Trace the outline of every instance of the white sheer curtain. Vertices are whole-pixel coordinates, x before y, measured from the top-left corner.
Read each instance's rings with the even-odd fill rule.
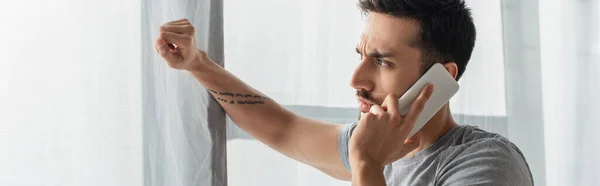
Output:
[[[600,138],[598,134],[600,130],[600,71],[600,21],[598,12],[600,8],[600,3],[594,0],[582,1],[551,0],[539,3],[542,76],[545,139],[546,169],[547,185],[600,185],[600,159]]]
[[[198,47],[207,51],[211,57],[222,65],[223,59],[222,2],[217,0],[151,0],[147,1],[95,0],[36,0],[32,1],[0,1],[0,38],[2,45],[0,49],[0,186],[104,186],[108,185],[139,186],[154,186],[227,185],[225,160],[225,114],[211,96],[188,73],[168,68],[153,47],[160,26],[168,21],[187,18],[196,26]]]
[[[143,185],[141,96],[141,53],[139,32],[141,28],[140,14],[141,1],[106,0],[102,1],[39,0],[35,1],[0,1],[0,39],[2,44],[0,51],[0,185],[11,186],[70,186]]]
[[[599,38],[598,19],[599,2],[593,0],[585,1],[553,0],[549,1],[523,0],[467,0],[467,4],[471,7],[478,31],[476,46],[467,70],[460,82],[461,90],[451,101],[451,107],[459,123],[478,126],[489,131],[499,133],[509,138],[519,146],[528,160],[537,185],[599,185],[600,150],[599,123],[600,100],[597,96],[600,92]],[[352,73],[358,62],[358,57],[353,50],[361,32],[363,21],[354,1],[331,0],[325,1],[258,0],[254,1],[230,0],[224,4],[225,22],[225,44],[226,68],[251,85],[262,91],[290,109],[304,116],[335,122],[355,122],[357,117],[356,105],[352,89],[348,84]],[[349,185],[349,183],[334,180],[316,170],[281,155],[234,128],[230,133],[228,145],[228,164],[229,182],[230,186],[265,185]]]
[[[154,42],[157,37],[160,26],[167,22],[186,18],[195,26],[197,46],[206,51],[213,60],[222,65],[223,59],[222,2],[218,0],[149,0],[143,2],[142,10],[143,19],[143,59],[144,79],[143,83],[144,113],[144,185],[149,186],[190,186],[194,185],[210,186],[218,186],[227,185],[226,175],[225,128],[225,114],[218,103],[211,96],[193,77],[189,72],[170,69],[154,49]]]

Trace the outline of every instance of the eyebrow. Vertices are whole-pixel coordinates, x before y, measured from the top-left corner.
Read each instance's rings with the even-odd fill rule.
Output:
[[[392,55],[392,53],[390,52],[383,52],[376,49],[372,50],[374,51],[367,52],[366,56],[374,58],[378,58],[391,57]],[[362,52],[357,48],[356,47],[356,51],[358,54],[362,54]]]

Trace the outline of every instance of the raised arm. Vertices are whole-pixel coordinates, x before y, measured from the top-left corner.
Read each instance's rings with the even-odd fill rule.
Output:
[[[156,42],[156,49],[172,68],[189,71],[213,96],[218,101],[225,111],[238,126],[263,143],[287,156],[316,168],[329,175],[339,179],[350,180],[350,173],[344,168],[339,157],[338,148],[338,133],[342,125],[336,124],[329,124],[299,116],[287,110],[265,95],[249,86],[229,72],[212,61],[205,52],[196,48],[194,37],[194,28],[187,19],[183,19],[167,23],[160,28],[160,36]]]

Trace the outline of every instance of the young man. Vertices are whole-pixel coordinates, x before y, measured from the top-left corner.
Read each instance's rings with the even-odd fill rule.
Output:
[[[156,49],[172,68],[186,70],[193,74],[197,80],[211,92],[234,122],[254,137],[274,149],[296,160],[310,165],[335,178],[351,181],[355,185],[533,185],[532,178],[527,164],[519,149],[504,137],[469,126],[459,126],[454,122],[447,104],[411,139],[406,139],[411,127],[429,96],[435,88],[428,85],[412,105],[408,115],[399,115],[397,100],[433,63],[442,63],[450,74],[458,80],[464,72],[473,50],[476,32],[469,10],[462,0],[359,0],[359,7],[367,14],[366,27],[356,50],[361,56],[361,63],[356,69],[350,84],[357,90],[357,97],[362,116],[358,122],[350,125],[328,124],[299,116],[285,109],[213,62],[206,53],[196,48],[193,26],[185,19],[167,23],[160,28],[160,36],[156,42]],[[251,95],[240,99],[236,94]]]

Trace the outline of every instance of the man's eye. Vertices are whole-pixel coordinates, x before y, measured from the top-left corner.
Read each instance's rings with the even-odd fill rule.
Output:
[[[389,63],[381,59],[377,59],[376,62],[378,66],[384,67],[388,67],[389,65]]]

